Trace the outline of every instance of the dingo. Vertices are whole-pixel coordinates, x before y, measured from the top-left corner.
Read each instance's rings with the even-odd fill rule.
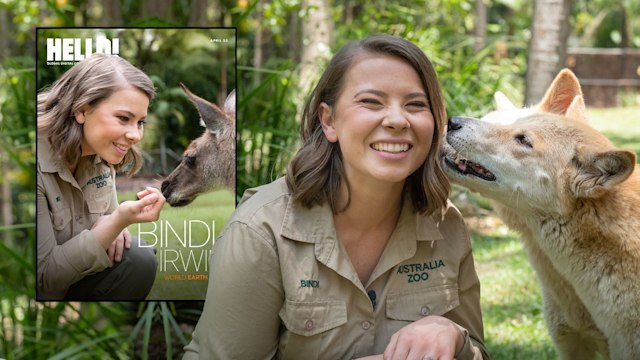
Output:
[[[585,107],[580,86],[574,74],[565,68],[555,79],[538,106],[519,110],[501,93],[496,94],[497,110],[479,120],[467,118],[452,118],[448,124],[447,141],[443,146],[444,166],[451,180],[497,202],[496,209],[506,224],[520,233],[530,260],[539,277],[544,301],[545,318],[550,333],[561,359],[594,359],[599,352],[606,359],[640,359],[640,174],[634,153],[614,147],[606,137],[587,125],[584,113]]]

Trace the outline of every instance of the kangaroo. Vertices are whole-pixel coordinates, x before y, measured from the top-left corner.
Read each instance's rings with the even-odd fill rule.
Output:
[[[203,134],[192,141],[184,152],[182,160],[161,184],[161,190],[168,203],[172,206],[177,207],[188,205],[200,194],[216,189],[225,187],[231,190],[235,190],[235,154],[236,94],[234,89],[226,98],[223,109],[212,103],[192,93],[183,83],[179,84],[191,100],[200,115],[200,124],[206,128]]]

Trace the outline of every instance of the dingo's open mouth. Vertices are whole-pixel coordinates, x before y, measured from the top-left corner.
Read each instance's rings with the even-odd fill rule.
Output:
[[[456,171],[461,174],[466,175],[470,175],[475,176],[487,181],[495,181],[496,179],[495,175],[491,172],[482,166],[465,158],[458,154],[456,154],[454,159],[450,156],[445,156],[445,162],[448,166]]]

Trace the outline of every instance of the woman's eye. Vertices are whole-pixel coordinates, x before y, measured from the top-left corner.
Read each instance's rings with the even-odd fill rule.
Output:
[[[378,100],[370,98],[366,98],[359,101],[362,103],[368,105],[378,105],[382,104]]]
[[[412,103],[408,103],[407,106],[417,108],[426,108],[427,106],[427,104],[423,102],[410,102]]]
[[[527,136],[523,134],[520,134],[515,136],[515,140],[520,144],[525,146],[529,148],[533,148],[532,144],[530,140]]]
[[[117,116],[117,118],[124,122],[128,122],[129,118],[126,116]]]
[[[146,123],[146,121],[142,120],[138,122],[138,126],[141,127],[143,127]]]

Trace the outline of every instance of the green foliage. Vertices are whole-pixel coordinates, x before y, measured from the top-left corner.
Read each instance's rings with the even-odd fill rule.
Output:
[[[640,13],[640,2],[633,0],[618,0],[614,1],[602,0],[575,0],[573,8],[573,35],[575,36],[574,45],[586,47],[611,48],[620,47],[640,48],[640,19],[636,14]]]
[[[241,86],[240,90],[242,95],[237,104],[238,119],[242,119],[242,125],[238,127],[237,167],[236,193],[238,201],[247,188],[270,182],[283,174],[287,164],[294,152],[297,138],[298,124],[295,118],[294,91],[291,80],[292,74],[287,70],[272,71],[245,67],[239,67],[240,75],[245,80],[240,82]],[[258,75],[265,77],[254,86],[252,81]]]
[[[0,139],[0,166],[3,172],[0,184],[11,187],[10,198],[2,201],[11,204],[12,223],[0,225],[0,235],[7,250],[11,250],[14,259],[19,258],[27,259],[34,254],[35,240],[35,225],[33,219],[35,215],[35,195],[32,188],[35,183],[35,149],[34,145],[35,131],[32,126],[35,116],[35,110],[33,93],[35,85],[33,63],[32,59],[27,57],[7,58],[0,68],[0,83],[7,84],[0,89],[0,130],[3,135]],[[13,268],[10,258],[3,258],[0,262],[0,272],[7,272],[0,284],[0,289],[25,291],[30,289],[35,283],[32,279],[33,269],[24,266],[14,271],[7,271]],[[32,280],[25,283],[25,279]]]

